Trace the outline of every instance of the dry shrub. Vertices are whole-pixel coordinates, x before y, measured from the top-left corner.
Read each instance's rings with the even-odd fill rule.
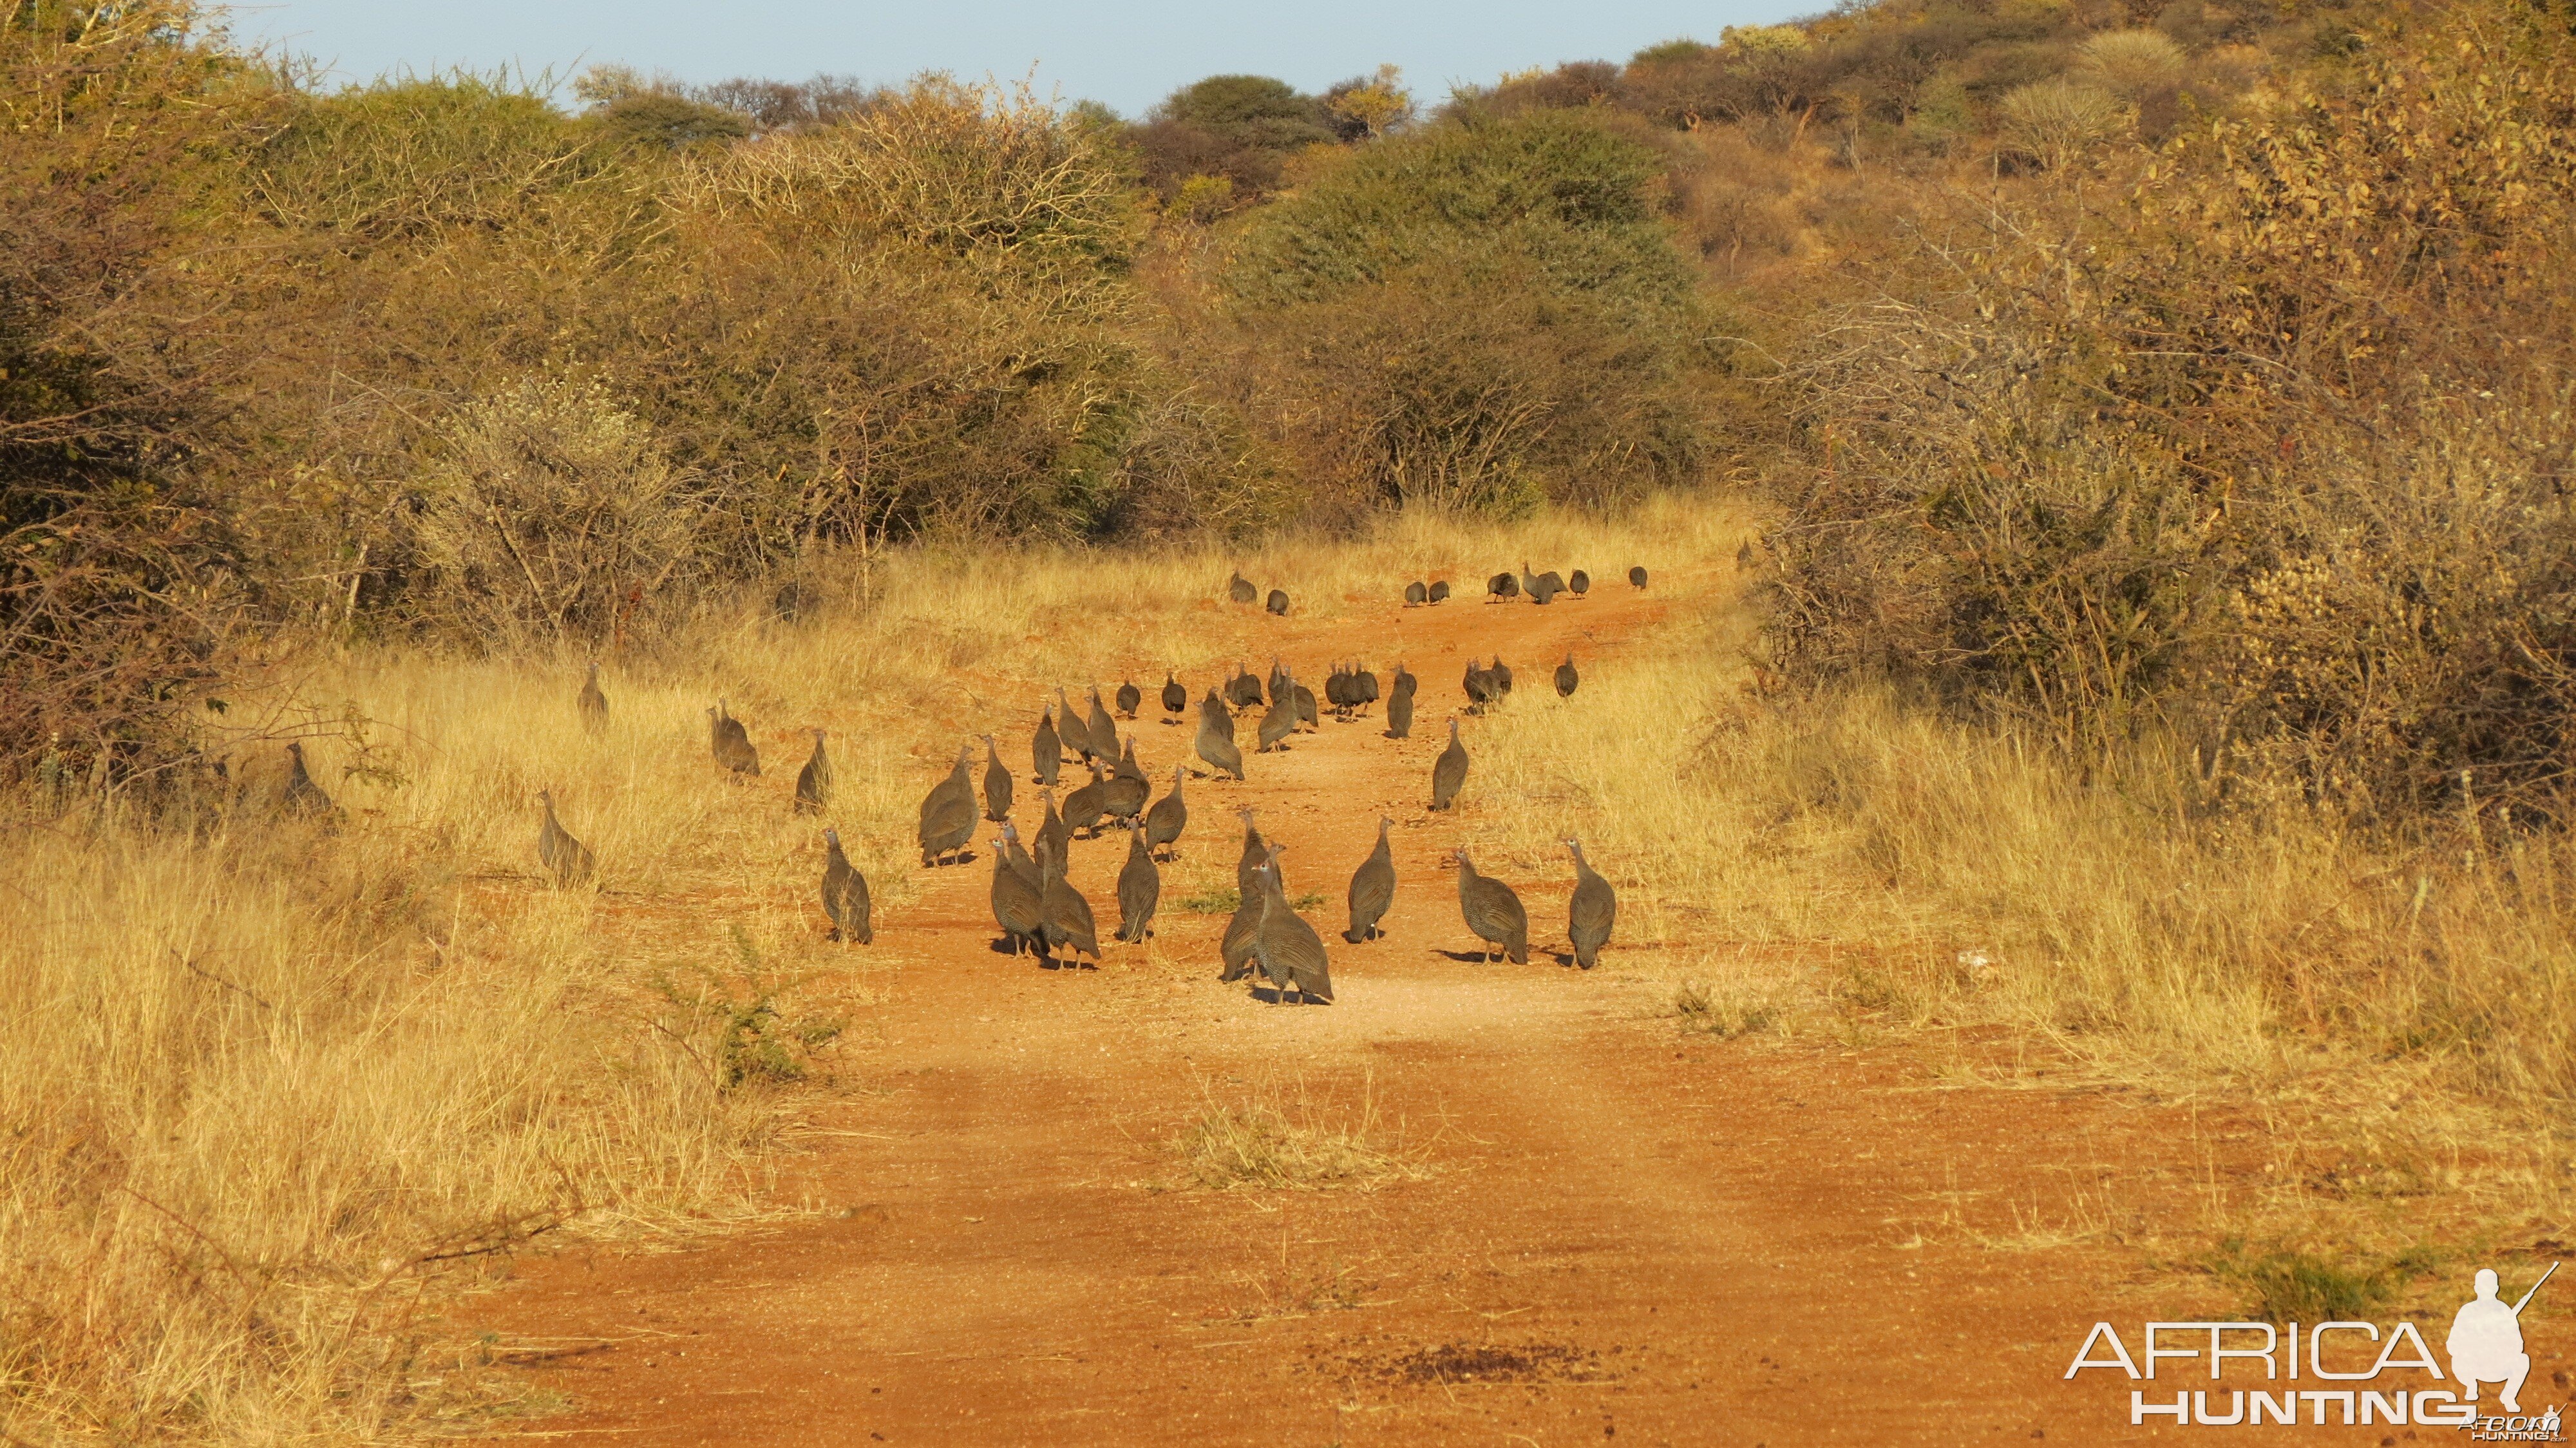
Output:
[[[2549,28],[2498,10],[2476,28],[2392,36],[2353,93],[2289,113],[2204,124],[2147,164],[2127,196],[2099,209],[2067,192],[2050,205],[1938,217],[1922,247],[1889,260],[1889,290],[1819,331],[1805,361],[1831,462],[1806,477],[1778,546],[1783,657],[1820,674],[1890,666],[1947,694],[2032,717],[2058,745],[2094,752],[2146,730],[2181,737],[2220,799],[2258,804],[2286,791],[2388,819],[2445,805],[2471,770],[2477,793],[2557,816],[2576,651],[2576,543],[2560,476],[2569,450],[2566,219],[2576,208],[2568,167],[2576,46]]]
[[[604,639],[691,562],[695,535],[709,524],[688,480],[673,469],[645,423],[617,407],[600,384],[540,378],[461,410],[448,421],[439,452],[420,479],[421,509],[411,528],[425,578],[415,587],[414,606],[460,635],[492,644]]]
[[[2058,76],[2018,87],[2003,96],[1998,106],[2004,119],[2003,135],[2007,143],[2051,171],[2064,171],[2069,165],[2128,132],[2132,118],[2115,94],[2099,85]]]

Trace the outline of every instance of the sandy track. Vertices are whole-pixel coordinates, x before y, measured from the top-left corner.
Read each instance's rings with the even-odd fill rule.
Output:
[[[1579,603],[1374,610],[1337,622],[1233,620],[1320,682],[1332,657],[1407,658],[1423,682],[1414,740],[1385,740],[1381,718],[1298,736],[1287,757],[1251,757],[1251,782],[1192,781],[1191,863],[1231,879],[1238,804],[1254,804],[1333,952],[1334,1007],[1278,1008],[1214,980],[1219,917],[1185,914],[1168,873],[1160,934],[1148,950],[1113,945],[1101,971],[1049,971],[993,952],[985,863],[938,872],[914,907],[879,923],[879,950],[900,960],[875,1037],[850,1045],[862,1090],[816,1114],[831,1143],[803,1166],[802,1185],[840,1212],[671,1254],[575,1253],[528,1263],[517,1288],[475,1304],[474,1322],[521,1349],[530,1379],[567,1394],[573,1411],[519,1432],[621,1443],[1933,1443],[2126,1440],[2126,1392],[2058,1376],[2096,1317],[2147,1315],[2121,1296],[2129,1258],[2102,1248],[1996,1252],[1935,1223],[1946,1201],[2062,1196],[2065,1181],[2135,1167],[2177,1136],[2172,1118],[2096,1095],[1935,1090],[1909,1050],[1756,1049],[1677,1034],[1611,950],[1589,976],[1552,963],[1572,879],[1563,860],[1482,862],[1519,886],[1534,918],[1532,965],[1475,964],[1445,857],[1458,826],[1426,811],[1428,775],[1468,652],[1504,652],[1527,692],[1585,629],[1587,658],[1637,636],[1659,603],[1617,586]],[[1205,1106],[1266,1085],[1349,1111],[1365,1097],[1433,1173],[1371,1194],[1179,1191],[1170,1135]],[[1400,888],[1382,942],[1341,943],[1342,893],[1383,809],[1392,816]],[[1077,843],[1075,873],[1109,934],[1123,839]],[[1151,698],[1135,733],[1159,793],[1189,731],[1158,726]]]

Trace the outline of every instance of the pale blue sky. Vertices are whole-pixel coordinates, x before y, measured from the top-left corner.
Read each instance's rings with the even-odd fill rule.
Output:
[[[1452,82],[1489,82],[1503,72],[1576,59],[1624,59],[1639,48],[1682,35],[1713,41],[1727,24],[1766,23],[1822,7],[1767,0],[1492,0],[1482,4],[1335,0],[1247,5],[1158,0],[960,4],[773,0],[758,6],[645,0],[273,0],[234,7],[233,30],[245,39],[274,41],[333,65],[342,80],[364,80],[389,70],[520,64],[532,70],[614,61],[700,83],[743,74],[793,80],[826,70],[886,83],[928,69],[1016,78],[1035,64],[1040,88],[1137,114],[1180,84],[1215,73],[1263,72],[1313,91],[1386,61],[1400,65],[1425,101],[1442,98]]]

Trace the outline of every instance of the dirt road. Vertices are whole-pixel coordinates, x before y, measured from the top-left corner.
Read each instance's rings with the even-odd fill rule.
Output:
[[[940,872],[917,904],[877,927],[902,961],[874,1035],[849,1042],[840,1070],[864,1087],[817,1115],[830,1144],[806,1164],[805,1184],[833,1213],[675,1253],[578,1252],[529,1263],[517,1287],[475,1304],[476,1319],[571,1410],[510,1432],[624,1444],[1709,1443],[2127,1442],[2128,1383],[2059,1380],[2092,1321],[2190,1316],[2164,1285],[2138,1296],[2132,1255],[2109,1245],[1995,1245],[2021,1202],[2043,1223],[2077,1184],[2118,1176],[2146,1210],[2224,1166],[2238,1127],[2096,1094],[1940,1088],[1914,1046],[1751,1045],[1686,1034],[1654,1013],[1670,991],[1635,974],[1638,942],[1614,943],[1599,971],[1476,963],[1445,854],[1460,826],[1427,810],[1427,778],[1468,651],[1504,653],[1531,690],[1571,640],[1593,656],[1633,640],[1658,617],[1659,598],[1615,587],[1579,603],[1366,610],[1338,622],[1232,620],[1319,679],[1330,658],[1406,656],[1424,683],[1414,739],[1388,741],[1380,717],[1299,736],[1289,755],[1252,759],[1250,784],[1194,780],[1186,852],[1230,881],[1240,804],[1254,804],[1332,949],[1335,1005],[1282,1008],[1214,980],[1220,915],[1187,913],[1170,886],[1151,948],[1111,946],[1103,969],[1050,971],[994,952],[985,863]],[[1370,1192],[1216,1191],[1184,1187],[1171,1139],[1210,1103],[1301,1093],[1329,1118],[1370,1109],[1428,1176]],[[1342,944],[1342,892],[1383,811],[1392,815],[1400,888],[1382,942]],[[1569,872],[1562,858],[1486,862],[1530,902],[1534,944],[1561,940]],[[1077,843],[1074,873],[1110,931],[1123,839]],[[1159,790],[1189,731],[1159,725],[1150,699],[1136,733]],[[1514,807],[1470,788],[1468,811]]]

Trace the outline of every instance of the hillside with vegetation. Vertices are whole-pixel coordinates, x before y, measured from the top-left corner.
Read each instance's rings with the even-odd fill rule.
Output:
[[[2487,1240],[2565,1207],[2576,1072],[2576,571],[2568,254],[2576,235],[2576,10],[2532,0],[2394,4],[1891,0],[1420,96],[1387,67],[1312,94],[1259,75],[1200,79],[1141,117],[958,78],[681,81],[602,66],[570,82],[440,73],[328,87],[186,4],[0,3],[0,779],[22,855],[0,975],[25,1010],[0,1086],[0,1424],[42,1442],[412,1431],[474,1411],[472,1386],[412,1394],[413,1295],[545,1233],[687,1230],[761,1211],[774,1114],[837,999],[794,1035],[774,921],[719,939],[704,988],[621,977],[573,902],[486,908],[494,862],[524,849],[509,747],[588,658],[680,718],[726,691],[786,710],[847,684],[896,774],[931,737],[898,707],[920,680],[986,667],[1028,694],[1087,667],[1061,635],[1113,620],[1191,650],[1183,616],[1093,595],[1267,557],[1357,591],[1360,567],[1508,566],[1533,537],[1714,550],[1742,580],[1651,638],[1676,664],[1601,676],[1587,734],[1495,721],[1495,772],[1580,812],[1623,885],[1675,903],[1670,938],[1866,947],[1867,967],[1693,977],[1684,1024],[1729,1039],[1791,1029],[1998,1029],[2088,1073],[2150,1091],[2234,1091],[2331,1134],[2357,1101],[2426,1104],[2346,1141],[2334,1188],[2272,1205],[2208,1271],[2268,1281],[2360,1254],[2362,1300],[2400,1292],[2436,1201],[2451,1236]],[[729,852],[781,854],[805,826],[717,826],[695,783],[664,782],[619,830],[642,893],[731,890]],[[372,829],[276,823],[278,750],[307,740]],[[870,868],[900,875],[909,775],[841,824]],[[315,1085],[354,1071],[384,1092],[370,1119]],[[750,1030],[775,1069],[697,1074]]]

